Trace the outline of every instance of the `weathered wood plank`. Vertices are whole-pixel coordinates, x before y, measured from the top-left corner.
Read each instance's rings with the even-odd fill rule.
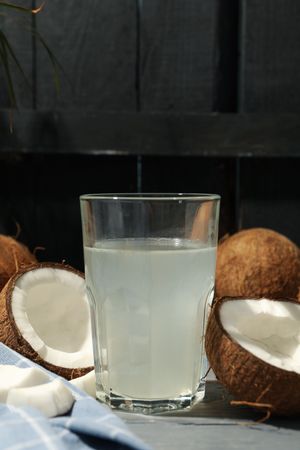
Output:
[[[241,28],[241,48],[240,87],[239,110],[247,112],[300,112],[300,54],[299,50],[300,40],[300,2],[296,0],[266,0],[262,1],[256,0],[241,0],[242,15]]]
[[[229,158],[212,158],[182,157],[148,157],[144,156],[142,159],[141,181],[142,179],[141,188],[142,192],[193,192],[212,193],[221,195],[220,223],[219,232],[219,236],[221,237],[228,233],[233,233],[235,225],[235,165],[233,159]]]
[[[135,110],[136,104],[135,81],[136,35],[136,5],[134,0],[104,0],[100,1],[90,0],[82,2],[71,0],[64,2],[53,0],[46,3],[45,10],[37,19],[38,30],[46,36],[51,48],[63,67],[72,85],[72,90],[63,75],[62,78],[62,93],[59,99],[55,94],[52,77],[49,73],[51,66],[46,54],[41,48],[37,48],[37,102],[38,108],[43,109],[61,108],[109,110]]]
[[[237,95],[238,91],[237,86],[238,82],[239,38],[239,0],[220,0],[218,3],[218,16],[217,39],[217,53],[216,62],[217,66],[216,79],[216,89],[215,110],[221,112],[236,112],[237,108]]]
[[[140,50],[140,106],[143,111],[187,111],[208,112],[213,111],[215,82],[215,53],[217,18],[217,0],[167,0],[163,2],[159,0],[145,0],[141,3],[140,18],[141,39]]]
[[[136,157],[132,157],[77,155],[40,154],[15,155],[11,156],[0,154],[0,162],[2,173],[0,180],[0,233],[15,235],[17,230],[16,223],[20,225],[22,231],[19,239],[27,244],[32,249],[39,245],[46,249],[39,252],[38,257],[40,261],[54,261],[59,262],[63,260],[79,269],[83,270],[83,253],[79,198],[80,194],[96,192],[129,192],[136,191]]]
[[[255,449],[260,450],[280,450],[287,448],[290,450],[299,450],[299,445],[300,431],[296,429],[283,428],[265,424],[259,424],[241,419],[238,424],[236,421],[223,419],[214,420],[202,418],[192,419],[166,419],[153,417],[141,419],[133,422],[123,414],[122,419],[126,422],[130,429],[154,450],[180,450],[184,449],[189,450],[230,450],[234,449],[241,450]]]
[[[295,242],[300,246],[300,235],[299,231],[300,227],[300,191],[299,186],[300,158],[291,160],[287,158],[274,159],[242,158],[240,165],[240,215],[239,224],[240,228],[261,227],[271,228],[285,235]]]
[[[253,156],[262,157],[300,157],[300,115],[294,114],[218,114],[199,114],[105,113],[86,111],[32,112],[24,111],[14,116],[14,134],[9,133],[7,112],[0,110],[0,152],[21,153],[43,153],[112,154],[188,156],[223,157]]]
[[[27,84],[11,57],[10,64],[15,91],[17,104],[20,109],[33,107],[33,87],[33,56],[32,35],[29,29],[31,25],[31,17],[29,13],[24,13],[0,6],[0,28],[7,38],[26,76]],[[8,93],[7,84],[7,80],[4,74],[3,66],[0,67],[0,108],[11,108],[11,102]],[[32,8],[32,0],[26,0],[16,3],[28,8]]]
[[[201,402],[188,411],[176,412],[162,415],[146,416],[118,412],[119,416],[126,422],[130,429],[140,437],[155,450],[175,450],[179,449],[196,450],[200,449],[207,450],[230,450],[234,449],[245,450],[251,448],[259,450],[281,450],[285,448],[292,450],[298,450],[300,435],[299,417],[285,418],[273,418],[263,425],[255,422],[263,416],[251,409],[243,407],[238,408],[230,405],[230,398],[226,390],[217,383],[211,381],[207,386],[206,398]]]

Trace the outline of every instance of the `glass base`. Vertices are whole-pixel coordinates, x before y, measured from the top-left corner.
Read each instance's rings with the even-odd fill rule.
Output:
[[[197,392],[193,395],[183,396],[173,399],[156,399],[152,400],[144,399],[135,399],[111,393],[109,395],[102,391],[97,391],[96,396],[102,402],[110,406],[111,408],[129,412],[149,415],[189,409],[196,403],[204,398],[205,392],[205,385],[202,383]]]

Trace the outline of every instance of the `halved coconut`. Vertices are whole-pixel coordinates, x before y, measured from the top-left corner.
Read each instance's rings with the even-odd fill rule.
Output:
[[[61,264],[44,263],[21,270],[10,279],[0,294],[0,341],[30,359],[50,370],[68,379],[72,379],[85,374],[93,369],[93,353],[88,300],[85,291],[85,283],[83,274],[69,266]]]
[[[206,333],[205,344],[208,360],[219,381],[242,403],[281,415],[300,414],[300,304],[296,300],[290,299],[272,300],[264,298],[257,299],[222,298],[216,301],[209,318]]]

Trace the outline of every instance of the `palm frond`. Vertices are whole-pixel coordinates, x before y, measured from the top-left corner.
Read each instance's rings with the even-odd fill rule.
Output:
[[[7,83],[8,95],[9,95],[10,103],[12,108],[16,108],[17,104],[13,81],[11,73],[8,54],[6,45],[1,36],[0,38],[0,56],[1,62],[3,66],[4,71]]]
[[[32,87],[29,82],[21,64],[13,48],[4,32],[0,28],[0,64],[3,68],[4,75],[6,79],[8,94],[11,106],[11,108],[17,108],[17,102],[12,74],[12,68],[11,64],[13,63],[21,74],[27,85],[32,89]],[[54,85],[57,93],[60,94],[61,88],[60,73],[63,73],[67,81],[69,82],[67,75],[66,75],[62,66],[41,34],[35,28],[31,27],[30,22],[24,17],[19,17],[19,24],[26,32],[30,32],[34,37],[36,41],[40,43],[47,53],[53,69],[53,73]],[[16,10],[16,11],[29,14],[37,14],[43,9],[45,2],[41,3],[39,7],[33,9],[17,5],[16,4],[4,1],[0,1],[0,16],[8,17],[8,12],[2,12],[6,9]],[[17,20],[13,14],[13,21]]]
[[[27,85],[31,88],[31,86],[29,80],[28,80],[26,75],[12,47],[4,33],[0,30],[0,39],[2,43],[2,44],[6,49],[6,53],[11,57],[18,69]]]
[[[60,72],[64,73],[64,70],[62,66],[46,42],[43,37],[36,29],[30,28],[30,31],[36,38],[41,44],[44,48],[48,56],[52,66],[53,70],[53,75],[54,83],[56,90],[57,93],[60,94],[61,88],[61,83],[59,74]]]
[[[33,14],[37,14],[38,13],[43,9],[45,2],[44,2],[37,8],[33,9],[24,7],[8,2],[6,2],[0,1],[0,7],[3,6],[3,7],[13,9],[21,12]]]

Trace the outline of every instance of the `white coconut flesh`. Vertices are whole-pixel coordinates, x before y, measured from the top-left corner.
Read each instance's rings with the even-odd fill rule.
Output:
[[[8,393],[13,389],[19,388],[30,387],[46,383],[49,381],[49,377],[46,373],[41,370],[37,368],[20,368],[15,366],[9,365],[0,365],[0,402],[5,404],[7,397]]]
[[[7,397],[6,402],[8,405],[19,406],[31,406],[36,408],[47,417],[54,417],[58,415],[61,415],[69,411],[75,400],[71,392],[60,379],[55,379],[45,384],[39,385],[35,385],[30,387],[16,388],[9,391]]]
[[[17,280],[11,296],[12,312],[16,325],[24,338],[39,355],[46,361],[57,366],[68,368],[81,368],[93,365],[93,356],[91,330],[88,300],[85,291],[85,282],[83,278],[71,271],[54,268],[40,268],[25,273]]]
[[[72,393],[60,379],[51,380],[49,376],[43,371],[37,368],[21,368],[11,365],[0,365],[0,403],[5,403],[14,406],[31,406],[36,408],[46,416],[51,417],[63,414],[70,410],[75,400]]]
[[[244,299],[243,300],[225,301],[222,305],[220,311],[220,319],[223,327],[232,338],[242,347],[260,359],[278,368],[295,372],[300,374],[300,304],[276,300],[262,299],[258,300]]]
[[[71,382],[70,383],[82,390],[89,395],[94,398],[96,398],[96,385],[95,370],[92,370],[85,375],[74,379],[69,381]]]

